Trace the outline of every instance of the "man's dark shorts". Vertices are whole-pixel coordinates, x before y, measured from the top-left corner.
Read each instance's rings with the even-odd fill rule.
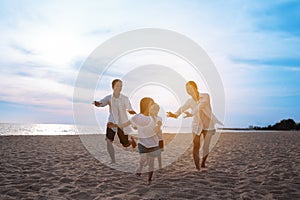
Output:
[[[118,128],[117,134],[119,138],[120,143],[125,147],[131,146],[129,145],[131,144],[128,139],[128,135],[125,135],[122,129]],[[114,140],[114,139],[116,132],[112,130],[113,129],[107,127],[106,132],[106,138],[113,142]]]

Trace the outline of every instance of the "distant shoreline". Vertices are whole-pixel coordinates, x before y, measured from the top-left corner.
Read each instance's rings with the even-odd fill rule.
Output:
[[[261,129],[251,128],[233,127],[222,127],[224,128],[219,128],[216,130],[223,130],[244,131],[298,131],[295,129],[282,130],[276,129]],[[62,125],[71,126],[80,126],[80,125],[72,123],[24,123],[6,122],[0,122],[0,125],[59,125],[64,126]],[[175,127],[165,126],[164,128],[182,129],[188,129],[191,127]],[[93,128],[93,125],[81,125],[84,126],[92,126]],[[265,127],[261,127],[259,128],[263,128]]]
[[[104,135],[105,133],[104,127],[93,126],[91,127],[85,126],[81,127],[76,125],[56,124],[5,124],[1,123],[0,126],[0,136],[21,135],[32,135],[36,136],[43,135],[55,136],[60,135]],[[281,132],[279,131],[287,132],[289,131],[294,132],[297,130],[262,130],[246,128],[221,128],[217,130],[217,134],[222,133],[227,134],[248,133],[246,134],[252,133]],[[163,133],[168,134],[166,133],[175,134],[191,134],[192,131],[190,127],[180,127],[182,128],[174,127],[163,127]],[[136,132],[132,133],[135,134]]]
[[[263,133],[261,134],[268,133],[277,133],[281,132],[285,133],[290,132],[296,133],[294,132],[300,132],[299,130],[252,130],[248,129],[250,130],[242,130],[244,131],[236,130],[224,130],[218,131],[218,133],[223,134],[246,134]],[[41,136],[45,137],[54,136],[72,136],[70,137],[76,136],[80,136],[78,137],[85,136],[104,135],[106,134],[104,133],[97,133],[93,134],[87,133],[89,134],[83,134],[70,133],[66,134],[22,134],[0,134],[0,137],[9,137],[30,136],[37,137]],[[190,135],[193,133],[189,132],[181,133],[182,132],[176,133],[165,132],[162,134],[167,135],[174,135],[181,134]],[[132,134],[132,136],[137,136],[137,134]]]

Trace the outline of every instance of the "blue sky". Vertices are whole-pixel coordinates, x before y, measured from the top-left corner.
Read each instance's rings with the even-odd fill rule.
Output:
[[[0,110],[0,122],[39,123],[73,123],[73,113],[72,104],[73,88],[80,66],[92,51],[104,41],[120,33],[140,28],[159,28],[172,30],[187,36],[198,43],[207,53],[216,65],[222,79],[226,96],[226,108],[225,127],[246,127],[250,125],[256,125],[263,126],[272,124],[284,118],[293,118],[300,123],[300,5],[299,1],[182,1],[40,1],[1,1],[0,3]],[[112,77],[107,77],[109,86]],[[110,92],[108,87],[102,94]]]

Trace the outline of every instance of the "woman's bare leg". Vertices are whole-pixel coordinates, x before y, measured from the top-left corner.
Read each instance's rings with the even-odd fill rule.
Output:
[[[203,168],[207,167],[205,165],[205,163],[209,153],[209,148],[211,140],[212,134],[213,132],[212,131],[208,132],[206,131],[204,135],[203,133],[204,139],[203,152],[203,156],[201,166]]]
[[[199,156],[200,144],[200,136],[195,134],[193,134],[194,139],[193,140],[193,155],[195,166],[197,170],[200,170],[200,165],[199,167],[200,160]]]

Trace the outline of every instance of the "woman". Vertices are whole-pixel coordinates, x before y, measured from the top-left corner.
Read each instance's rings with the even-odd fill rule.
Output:
[[[185,118],[188,117],[193,117],[192,125],[193,141],[193,156],[195,165],[197,170],[200,170],[200,163],[199,165],[200,160],[199,156],[200,144],[200,137],[203,133],[204,142],[204,146],[203,157],[201,165],[202,169],[205,167],[205,163],[208,156],[209,150],[209,146],[211,135],[215,133],[215,126],[214,128],[216,122],[220,123],[219,121],[215,121],[215,117],[213,116],[210,101],[209,95],[204,93],[199,93],[197,85],[194,81],[190,81],[186,83],[186,92],[192,97],[186,101],[184,105],[179,108],[176,113],[167,112],[167,117],[171,117],[176,118],[182,114],[182,112],[186,114]],[[191,113],[185,111],[191,108]]]
[[[99,101],[95,101],[93,102],[96,107],[103,107],[109,105],[109,110],[110,114],[109,115],[108,122],[115,123],[123,123],[128,121],[127,110],[129,114],[137,114],[132,108],[131,104],[128,97],[122,94],[121,95],[122,87],[122,81],[119,79],[114,79],[112,83],[113,94],[108,95]],[[114,139],[116,132],[118,136],[121,144],[125,147],[132,145],[133,148],[135,148],[136,144],[133,138],[131,136],[131,142],[128,138],[128,134],[132,132],[129,126],[125,129],[111,128],[107,127],[106,132],[107,149],[109,154],[111,158],[111,162],[115,164],[115,154],[113,144]]]
[[[140,100],[140,113],[134,116],[128,121],[122,124],[108,123],[108,127],[112,128],[113,127],[117,127],[122,129],[131,125],[137,128],[138,134],[138,148],[140,155],[140,161],[136,171],[136,175],[139,176],[141,175],[142,169],[145,163],[148,162],[149,167],[148,174],[148,184],[150,184],[152,180],[153,173],[154,167],[154,158],[160,155],[160,149],[158,145],[159,143],[159,139],[156,133],[158,128],[154,120],[150,115],[150,109],[154,102],[153,98],[146,97]]]

